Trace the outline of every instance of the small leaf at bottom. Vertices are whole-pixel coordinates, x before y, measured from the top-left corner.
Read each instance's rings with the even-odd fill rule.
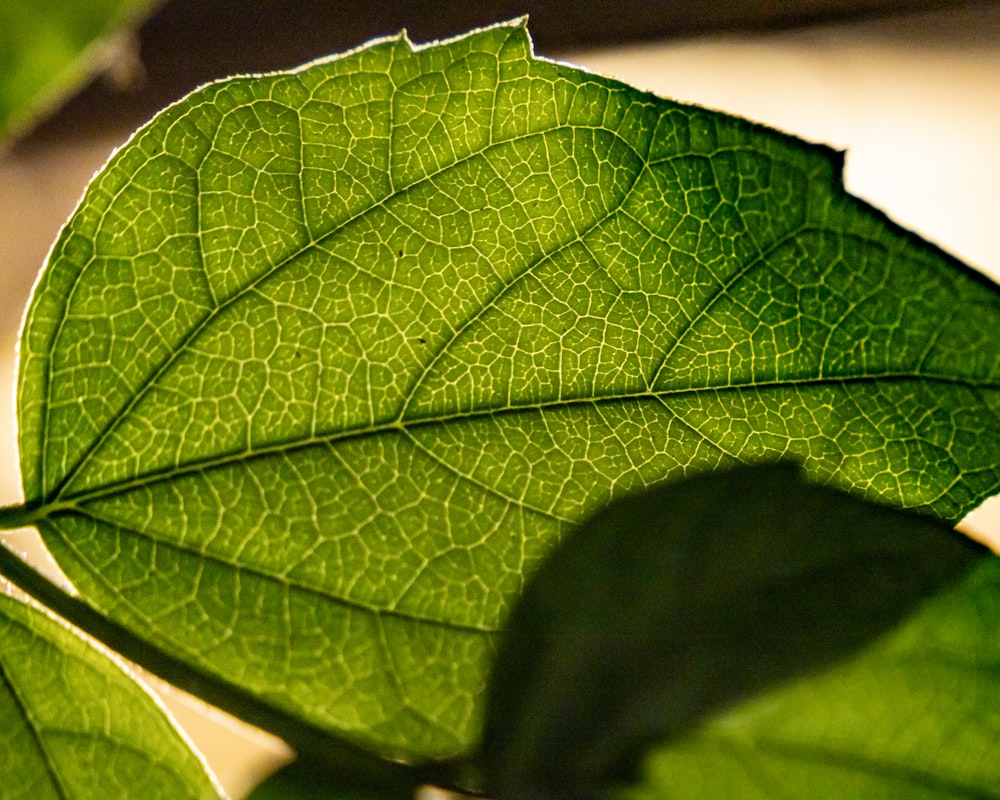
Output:
[[[201,762],[150,695],[118,665],[64,625],[20,601],[0,593],[0,796],[6,800],[71,800],[119,798],[220,798],[220,792]]]

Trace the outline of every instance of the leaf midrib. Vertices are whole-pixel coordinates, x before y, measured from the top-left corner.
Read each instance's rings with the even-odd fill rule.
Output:
[[[411,435],[414,430],[511,414],[532,413],[586,406],[598,407],[626,402],[658,401],[669,411],[668,398],[710,392],[783,389],[793,386],[807,387],[893,380],[939,381],[951,385],[970,385],[953,378],[930,378],[924,375],[901,374],[783,381],[655,392],[646,391],[606,398],[581,398],[430,417],[408,423],[392,422],[359,430],[347,431],[303,441],[273,445],[252,453],[240,452],[212,458],[91,490],[74,498],[59,501],[38,510],[39,519],[49,518],[56,527],[59,514],[75,514],[116,528],[186,555],[195,554],[202,559],[212,561],[226,568],[249,574],[357,611],[378,616],[383,615],[458,631],[487,635],[497,633],[490,625],[465,624],[405,611],[388,605],[380,606],[334,594],[312,585],[204,550],[185,547],[182,543],[161,537],[91,508],[87,504],[198,473],[277,455],[285,456],[290,451],[320,446],[327,447],[340,442],[392,433],[404,434],[422,452],[428,452]],[[539,508],[487,486],[473,477],[451,467],[455,475],[498,497],[502,500],[561,523],[575,522],[560,516],[550,509]],[[106,584],[106,579],[75,546],[69,537],[62,536],[64,543],[76,552],[77,561],[100,583]],[[725,455],[738,460],[739,456],[722,450]],[[142,612],[133,608],[131,612],[144,619]],[[999,385],[989,385],[992,390],[1000,389]],[[720,446],[706,439],[714,447]]]
[[[374,425],[338,431],[327,434],[276,442],[251,451],[244,450],[192,460],[180,465],[87,489],[75,495],[61,496],[39,506],[35,516],[40,519],[59,513],[74,512],[82,505],[191,475],[278,455],[284,456],[291,452],[395,433],[408,434],[420,429],[511,415],[642,401],[660,401],[665,407],[667,398],[746,391],[763,391],[824,386],[846,386],[854,384],[913,381],[964,387],[974,391],[1000,391],[1000,383],[986,382],[979,383],[951,376],[938,376],[909,372],[815,377],[769,381],[752,381],[715,386],[707,385],[689,388],[627,392],[609,396],[585,396],[499,407],[485,407],[471,411],[462,411],[401,421],[394,420]],[[532,510],[560,519],[544,510],[525,506]],[[504,498],[517,503],[515,498]]]

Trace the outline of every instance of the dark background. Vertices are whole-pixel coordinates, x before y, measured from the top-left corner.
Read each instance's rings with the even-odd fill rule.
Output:
[[[288,68],[318,57],[351,49],[374,37],[394,34],[405,28],[413,42],[422,43],[527,14],[537,53],[553,56],[566,49],[709,33],[777,29],[921,10],[981,5],[973,0],[753,0],[571,0],[428,0],[367,0],[166,0],[139,31],[127,60],[141,66],[136,70],[124,69],[117,83],[99,78],[26,137],[25,142],[85,134],[88,129],[135,128],[162,107],[205,82],[232,74]]]

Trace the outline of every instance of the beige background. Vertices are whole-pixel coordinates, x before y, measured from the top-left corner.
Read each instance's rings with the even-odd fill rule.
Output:
[[[979,3],[956,10],[766,34],[716,36],[619,48],[551,54],[669,96],[735,112],[846,150],[848,188],[979,269],[1000,278],[1000,59],[1000,3]],[[14,440],[12,379],[17,328],[34,278],[52,241],[93,173],[130,131],[115,126],[83,130],[80,136],[45,137],[27,142],[0,157],[0,504],[19,501]],[[242,796],[268,766],[287,756],[276,741],[244,730],[217,714],[205,714],[196,701],[174,698],[171,705],[234,796]],[[965,523],[976,535],[1000,543],[1000,514],[988,506]],[[20,550],[33,547],[29,536],[12,540]]]

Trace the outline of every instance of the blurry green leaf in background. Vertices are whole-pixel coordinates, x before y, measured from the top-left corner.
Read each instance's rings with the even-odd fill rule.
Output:
[[[32,0],[6,0],[0,6],[0,109],[0,143],[26,129],[40,116],[92,76],[102,71],[114,74],[118,68],[127,69],[128,59],[127,32],[139,23],[156,4],[155,0],[47,0],[43,6]]]
[[[701,475],[627,498],[605,509],[571,535],[533,577],[512,614],[495,664],[483,744],[487,783],[501,799],[597,797],[602,786],[633,782],[644,753],[654,753],[641,798],[794,797],[897,798],[992,797],[1000,772],[992,751],[999,734],[997,649],[990,639],[1000,612],[996,591],[1000,561],[932,517],[879,506],[801,480],[792,465],[779,464]],[[762,793],[755,784],[759,772],[769,774]],[[926,602],[961,578],[961,587]],[[858,790],[842,790],[847,775]]]

